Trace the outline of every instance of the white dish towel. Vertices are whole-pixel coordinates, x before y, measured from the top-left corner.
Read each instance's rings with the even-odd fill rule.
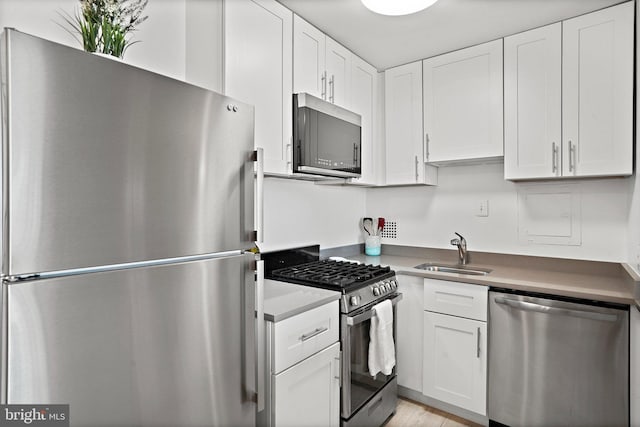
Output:
[[[390,300],[386,300],[372,307],[376,314],[371,318],[370,335],[370,339],[368,357],[368,363],[370,375],[374,377],[379,371],[386,375],[390,375],[396,363],[395,352],[395,346],[393,338],[393,307]]]

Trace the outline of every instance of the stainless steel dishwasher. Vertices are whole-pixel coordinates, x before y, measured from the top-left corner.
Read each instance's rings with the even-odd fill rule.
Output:
[[[530,294],[500,290],[490,290],[489,295],[489,384],[488,414],[491,426],[595,426],[629,426],[629,317],[628,306]]]

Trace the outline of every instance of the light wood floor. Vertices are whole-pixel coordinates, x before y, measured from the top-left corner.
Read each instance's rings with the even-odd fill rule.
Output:
[[[482,427],[470,421],[463,419],[451,414],[411,401],[399,398],[396,413],[385,425],[385,427],[405,427],[409,426],[424,427]]]

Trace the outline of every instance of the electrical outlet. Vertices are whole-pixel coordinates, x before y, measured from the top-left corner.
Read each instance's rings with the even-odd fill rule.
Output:
[[[476,216],[481,217],[486,217],[489,215],[488,208],[488,200],[481,200],[477,203],[477,207]]]

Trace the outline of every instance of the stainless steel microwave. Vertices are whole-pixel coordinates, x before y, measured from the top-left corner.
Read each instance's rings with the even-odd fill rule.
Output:
[[[359,177],[361,173],[361,116],[355,113],[306,93],[293,94],[293,171],[295,172],[344,178]]]

